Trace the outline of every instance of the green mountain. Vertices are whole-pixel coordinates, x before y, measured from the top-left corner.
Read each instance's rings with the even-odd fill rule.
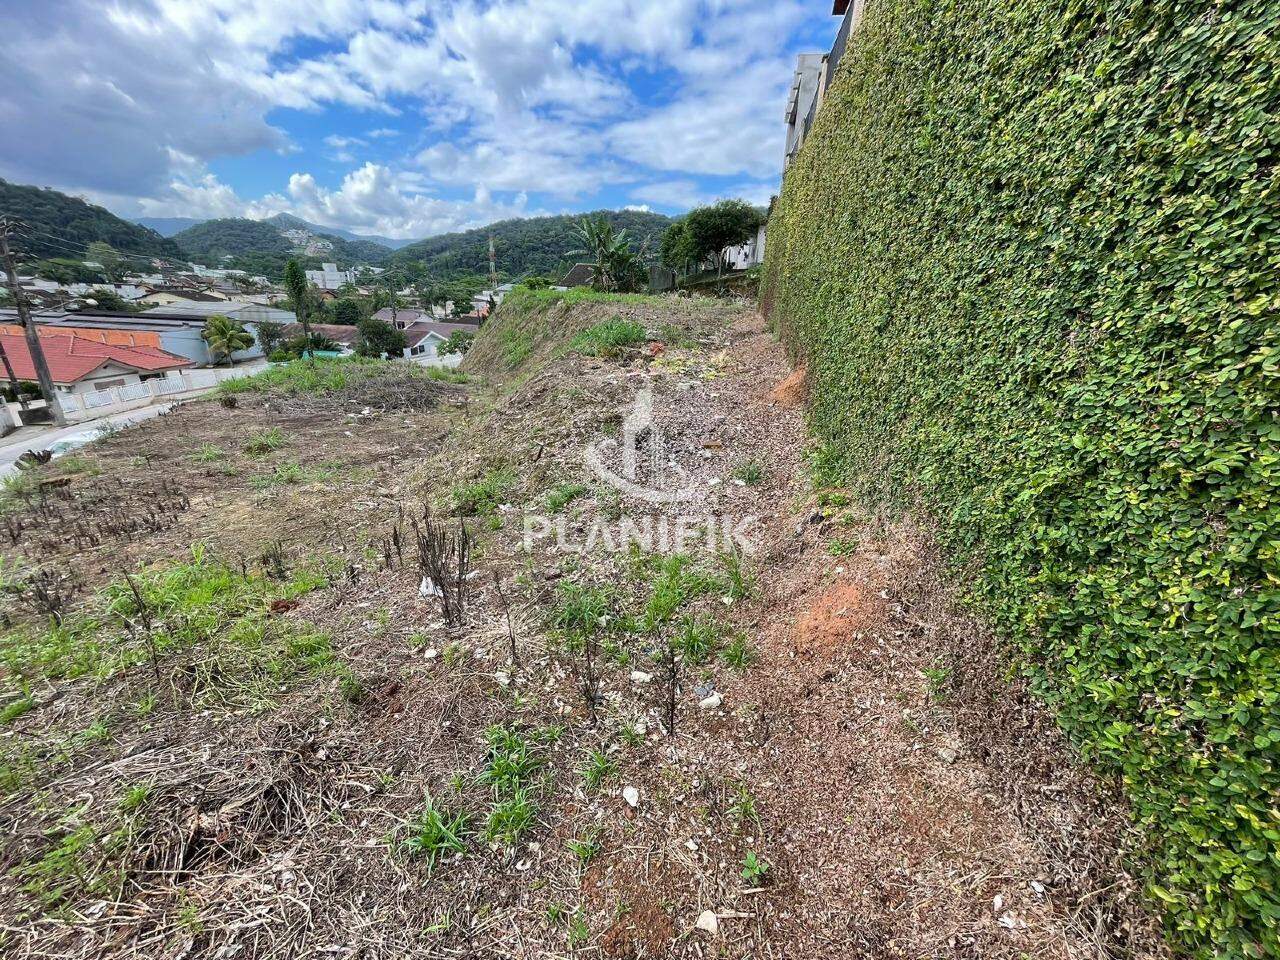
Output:
[[[294,257],[308,267],[325,261],[336,262],[343,268],[385,264],[391,252],[388,248],[368,240],[350,241],[332,234],[318,233],[307,222],[281,213],[267,220],[259,221],[240,218],[215,219],[199,223],[174,235],[173,239],[189,258],[206,265],[231,267],[274,278],[282,277],[286,262]]]
[[[334,236],[355,243],[369,242],[394,250],[414,242],[408,239],[397,239],[374,235],[362,235],[342,228],[318,225],[287,213],[281,213],[269,218],[266,222],[281,224],[288,224],[308,230],[318,235]]]
[[[40,258],[79,257],[90,242],[105,241],[120,252],[180,259],[181,252],[177,245],[154,231],[119,218],[103,208],[49,188],[13,184],[0,179],[0,215],[14,218],[24,225],[17,232],[14,245],[20,252]]]
[[[596,214],[576,214],[500,221],[482,228],[436,236],[408,245],[393,253],[390,259],[391,265],[417,268],[426,273],[438,275],[487,273],[489,236],[493,236],[498,270],[509,277],[537,274],[557,277],[579,258],[572,252],[582,247],[573,227],[582,217]],[[599,211],[617,228],[625,229],[635,243],[645,245],[650,253],[656,254],[661,236],[673,221],[664,215],[647,212],[623,211]]]
[[[132,222],[152,230],[164,237],[171,237],[185,229],[198,225],[204,221],[196,218],[182,217],[140,217],[133,218]]]

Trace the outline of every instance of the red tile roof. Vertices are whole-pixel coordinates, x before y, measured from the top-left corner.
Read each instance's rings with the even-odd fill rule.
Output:
[[[78,382],[93,372],[110,363],[142,373],[159,372],[191,366],[193,361],[152,346],[129,347],[96,342],[72,336],[50,335],[42,331],[40,342],[55,384],[69,385]],[[0,336],[0,343],[13,366],[15,375],[22,380],[36,380],[35,369],[24,337],[13,335]]]

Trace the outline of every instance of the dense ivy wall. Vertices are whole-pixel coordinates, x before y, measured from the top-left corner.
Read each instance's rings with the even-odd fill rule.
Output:
[[[1137,854],[1176,941],[1202,956],[1280,955],[1280,704],[1280,352],[1280,2],[1102,2],[873,0],[810,137],[786,178],[770,227],[763,300],[793,348],[808,360],[813,384],[812,427],[825,443],[820,466],[880,500],[926,507],[941,524],[955,558],[980,570],[975,595],[1017,649],[1036,686],[1087,755],[1122,776],[1136,816]]]

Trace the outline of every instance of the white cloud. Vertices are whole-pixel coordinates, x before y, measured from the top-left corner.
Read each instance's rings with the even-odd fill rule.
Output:
[[[0,35],[16,55],[0,58],[0,118],[25,130],[0,150],[0,176],[113,198],[132,213],[209,216],[279,207],[330,224],[410,237],[436,224],[453,225],[524,210],[521,194],[540,193],[576,205],[620,186],[639,205],[685,206],[710,199],[707,176],[742,178],[743,188],[756,203],[780,171],[782,147],[781,103],[793,66],[793,38],[802,25],[826,19],[808,0],[232,0],[8,0],[0,6]],[[250,201],[207,172],[209,163],[266,150],[354,165],[369,155],[385,159],[397,137],[404,146],[402,158],[352,168],[338,188],[325,188],[304,168],[286,190]],[[335,106],[343,125],[319,138],[315,118],[297,124],[291,109],[322,117]],[[461,188],[474,195],[466,201],[440,200],[423,192],[434,185]]]
[[[625,211],[645,213],[652,212],[652,208],[647,204],[628,204],[623,207]]]

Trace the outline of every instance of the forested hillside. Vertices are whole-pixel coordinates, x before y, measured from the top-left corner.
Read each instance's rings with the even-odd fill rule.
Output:
[[[385,263],[391,250],[371,241],[348,241],[334,235],[315,233],[306,222],[283,214],[262,222],[240,218],[219,219],[202,222],[175,235],[173,239],[189,258],[208,265],[232,266],[276,278],[282,276],[285,263],[292,257],[310,264],[325,261],[337,262],[343,268]]]
[[[585,214],[503,220],[486,227],[428,238],[404,247],[392,255],[391,262],[397,265],[419,264],[421,271],[431,275],[442,275],[486,272],[488,268],[488,248],[490,233],[494,239],[499,270],[506,276],[533,274],[555,275],[578,258],[572,253],[583,245],[574,232],[574,226]],[[623,210],[619,211],[600,211],[617,229],[625,229],[637,244],[644,244],[650,253],[656,255],[660,238],[672,219],[656,213]]]
[[[103,208],[51,189],[13,184],[0,179],[0,214],[15,218],[25,225],[17,244],[25,252],[41,258],[52,258],[82,255],[86,246],[95,241],[105,242],[121,252],[170,257],[180,257],[178,246],[151,230],[121,219]]]
[[[1025,675],[1087,757],[1124,785],[1135,821],[1132,852],[1177,944],[1202,958],[1280,955],[1280,511],[1280,424],[1276,412],[1280,332],[1279,263],[1280,19],[1270,0],[1082,4],[886,1],[870,4],[799,156],[788,170],[769,233],[763,302],[795,353],[808,363],[822,479],[855,487],[867,501],[928,514],[959,567],[978,575],[973,594],[1013,647]]]

